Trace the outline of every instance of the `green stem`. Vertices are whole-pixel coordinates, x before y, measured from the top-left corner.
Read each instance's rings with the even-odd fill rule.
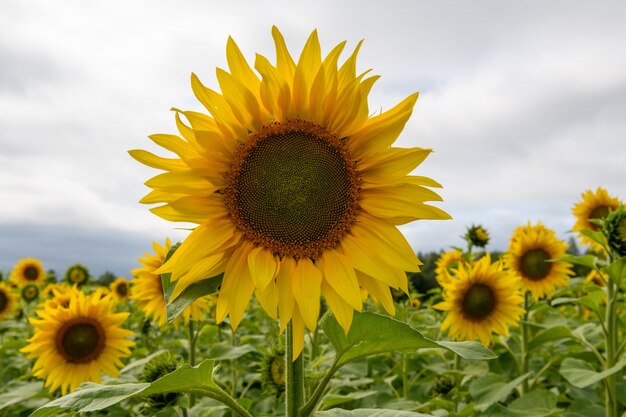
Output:
[[[524,307],[525,311],[521,323],[521,367],[521,375],[526,375],[529,371],[529,364],[530,354],[528,348],[530,335],[528,322],[529,318],[529,311],[531,303],[530,298],[530,292],[526,290],[524,301]],[[529,392],[529,387],[528,378],[525,378],[522,384],[521,394],[523,395]]]
[[[453,368],[455,372],[454,374],[454,378],[455,386],[458,390],[460,386],[462,376],[461,371],[461,357],[457,354],[455,352],[454,363],[454,368]]]
[[[310,399],[302,406],[301,411],[301,416],[306,417],[310,416],[317,407],[330,381],[336,372],[339,368],[338,363],[338,358],[336,358],[335,361],[322,380],[318,384],[315,389]]]
[[[231,363],[231,396],[235,398],[237,397],[237,360],[232,358]],[[231,334],[231,345],[236,348],[236,339],[234,331],[232,331]]]
[[[233,398],[225,391],[218,386],[209,390],[192,390],[192,392],[196,392],[201,395],[205,395],[210,397],[226,405],[233,411],[237,414],[242,417],[253,417],[251,413],[244,408]]]
[[[191,317],[188,324],[189,349],[189,355],[188,360],[191,367],[195,366],[196,357],[196,339],[194,321]],[[195,404],[196,399],[194,394],[190,393],[189,398],[189,408],[192,408]],[[184,414],[186,414],[187,410],[184,410]]]
[[[286,343],[285,361],[286,371],[286,384],[285,388],[286,408],[286,417],[300,417],[300,408],[304,402],[304,373],[302,353],[294,361],[293,338],[293,333],[292,322],[290,321],[285,331]]]
[[[605,370],[615,366],[617,349],[617,333],[618,331],[616,319],[616,308],[617,294],[615,282],[613,277],[609,277],[607,284],[607,304],[605,322],[606,331],[605,338],[605,347],[606,351]],[[618,408],[616,393],[616,384],[615,375],[609,375],[606,380],[605,389],[606,417],[618,417]]]
[[[408,378],[408,361],[407,354],[406,352],[402,352],[402,371],[403,393],[403,398],[406,399],[408,398],[408,391],[409,387]]]

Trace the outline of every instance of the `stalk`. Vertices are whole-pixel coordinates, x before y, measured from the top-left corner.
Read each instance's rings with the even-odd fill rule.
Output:
[[[605,347],[606,351],[605,370],[614,366],[616,361],[618,330],[616,320],[616,315],[617,293],[615,280],[610,276],[607,283],[607,304],[605,320]],[[606,417],[618,417],[618,407],[616,395],[616,382],[614,374],[607,377],[605,385],[605,393]]]
[[[297,359],[293,359],[294,354],[293,347],[293,333],[292,322],[290,321],[285,331],[286,343],[285,359],[286,373],[285,399],[286,403],[286,417],[300,417],[300,408],[304,402],[304,372],[302,352]]]
[[[529,315],[529,311],[531,303],[530,298],[530,292],[526,290],[524,301],[524,307],[525,311],[522,318],[521,327],[521,375],[526,375],[529,371],[529,363],[530,355],[528,346],[530,335],[528,323]],[[521,394],[523,395],[529,392],[529,385],[528,378],[525,378],[522,384]]]

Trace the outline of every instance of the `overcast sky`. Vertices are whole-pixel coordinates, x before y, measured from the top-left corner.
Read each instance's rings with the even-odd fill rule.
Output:
[[[452,221],[419,221],[402,228],[416,251],[428,251],[462,244],[460,237],[471,223],[483,224],[493,236],[489,249],[504,249],[514,228],[528,221],[541,220],[565,239],[574,222],[570,209],[585,189],[604,186],[614,195],[626,200],[626,2],[580,1],[378,1],[135,1],[50,1],[0,0],[0,270],[8,271],[22,257],[36,257],[61,274],[71,263],[84,262],[96,276],[107,270],[126,277],[153,240],[182,239],[187,233],[174,228],[186,226],[161,220],[137,202],[149,189],[142,184],[158,172],[131,160],[126,150],[137,148],[157,150],[146,137],[153,133],[176,133],[171,107],[202,110],[190,89],[190,72],[195,72],[205,84],[216,89],[215,67],[226,67],[225,46],[231,34],[251,63],[257,51],[274,61],[271,25],[279,26],[293,55],[298,56],[310,32],[317,27],[324,54],[343,39],[351,49],[363,37],[359,66],[382,76],[369,96],[371,110],[386,109],[416,90],[421,96],[397,145],[432,148],[436,151],[416,171],[443,184],[441,207],[454,216]]]

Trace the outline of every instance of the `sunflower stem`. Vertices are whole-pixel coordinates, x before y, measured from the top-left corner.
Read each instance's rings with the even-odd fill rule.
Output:
[[[285,331],[286,343],[285,357],[286,375],[285,397],[286,405],[286,417],[300,417],[300,408],[304,402],[304,373],[302,353],[294,360],[293,333],[292,322],[290,321]]]
[[[529,310],[531,305],[530,292],[526,290],[524,301],[524,309],[525,311],[522,319],[521,326],[521,375],[526,375],[529,371],[529,362],[530,356],[528,347],[530,335],[530,331],[528,323],[529,317]],[[525,378],[522,384],[521,394],[523,395],[529,392],[529,385],[528,378]]]
[[[189,349],[188,361],[191,367],[195,366],[195,360],[196,340],[194,321],[191,317],[188,324]],[[189,408],[192,408],[195,404],[195,394],[191,393],[189,395]]]
[[[604,326],[606,327],[605,340],[606,357],[605,362],[605,369],[609,369],[615,365],[616,360],[618,331],[616,319],[616,306],[617,298],[616,283],[613,276],[609,276],[607,283],[607,306]],[[607,377],[605,385],[605,403],[606,417],[618,417],[618,408],[616,392],[616,380],[614,374]],[[611,256],[611,261],[613,261],[613,256]]]

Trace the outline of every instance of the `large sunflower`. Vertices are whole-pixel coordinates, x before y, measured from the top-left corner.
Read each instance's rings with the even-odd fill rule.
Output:
[[[506,273],[499,262],[492,263],[488,253],[473,265],[462,265],[458,270],[458,278],[450,281],[444,285],[444,301],[435,305],[434,308],[448,312],[441,326],[442,331],[448,330],[451,337],[457,340],[472,340],[479,338],[481,342],[486,345],[490,342],[492,333],[503,335],[508,335],[508,326],[517,326],[520,317],[524,311],[520,304],[524,302],[520,292],[518,279]]]
[[[539,221],[534,227],[529,224],[516,229],[511,237],[508,250],[504,257],[505,263],[510,273],[521,280],[521,289],[530,291],[534,299],[537,300],[545,296],[550,296],[555,290],[568,284],[569,276],[573,274],[570,263],[564,262],[550,262],[550,260],[565,256],[568,246],[564,241],[557,238],[554,232],[546,227]]]
[[[4,320],[7,317],[11,314],[17,303],[17,298],[13,293],[10,287],[4,283],[0,282],[0,321]]]
[[[166,309],[166,305],[162,283],[161,276],[153,272],[162,265],[163,261],[172,245],[167,237],[164,247],[153,241],[153,247],[156,254],[145,253],[145,258],[138,259],[143,267],[135,269],[131,272],[135,278],[132,281],[132,290],[130,298],[134,300],[147,317],[153,319],[161,327],[167,325]],[[203,313],[209,309],[206,296],[196,300],[182,312],[181,316],[175,320],[173,325],[178,326],[181,318],[186,326],[190,319],[199,320],[203,319]]]
[[[616,210],[622,204],[618,198],[609,195],[606,189],[598,186],[597,191],[587,190],[581,194],[582,201],[578,202],[572,209],[572,213],[576,218],[576,222],[572,230],[578,232],[580,238],[583,243],[588,245],[592,250],[601,251],[602,249],[601,245],[580,232],[586,230],[596,231],[601,230],[599,226],[590,222],[590,220],[601,220],[607,217],[611,210]]]
[[[109,298],[97,299],[78,291],[73,291],[68,308],[46,308],[37,311],[38,319],[29,319],[36,331],[27,346],[22,349],[32,359],[36,359],[33,369],[33,375],[39,378],[46,378],[45,386],[49,387],[50,392],[54,392],[57,388],[61,388],[62,394],[72,391],[85,381],[100,382],[102,371],[114,377],[118,376],[118,369],[124,365],[119,359],[130,356],[130,349],[135,343],[125,338],[134,335],[131,331],[121,328],[122,323],[130,313],[113,313],[113,301]]]
[[[273,27],[277,61],[275,67],[264,56],[256,55],[255,74],[232,39],[228,39],[226,55],[230,72],[217,68],[217,78],[222,94],[204,86],[194,74],[191,80],[193,92],[211,115],[176,110],[176,123],[182,137],[162,134],[150,136],[155,143],[177,154],[175,158],[163,158],[141,150],[130,151],[133,157],[144,164],[167,171],[145,182],[153,190],[140,201],[144,203],[166,203],[151,210],[166,220],[191,222],[199,225],[157,273],[170,272],[175,283],[174,298],[195,281],[225,273],[217,304],[217,321],[229,316],[232,328],[238,328],[253,292],[270,317],[279,316],[281,332],[292,321],[295,358],[303,346],[304,326],[314,330],[317,322],[322,294],[346,332],[351,323],[353,311],[363,308],[359,287],[364,287],[393,313],[389,287],[407,289],[406,271],[418,271],[420,262],[396,226],[420,219],[449,219],[445,212],[424,202],[442,199],[427,187],[441,187],[437,182],[425,177],[408,175],[431,153],[430,149],[392,147],[412,112],[418,94],[413,94],[388,111],[369,118],[368,95],[377,77],[356,73],[356,59],[361,43],[339,68],[337,63],[346,43],[340,43],[323,59],[316,30],[311,34],[296,64],[292,58],[279,31]]]
[[[46,280],[46,273],[40,260],[29,258],[23,258],[14,267],[11,273],[11,281],[20,287],[29,284],[41,285]]]

